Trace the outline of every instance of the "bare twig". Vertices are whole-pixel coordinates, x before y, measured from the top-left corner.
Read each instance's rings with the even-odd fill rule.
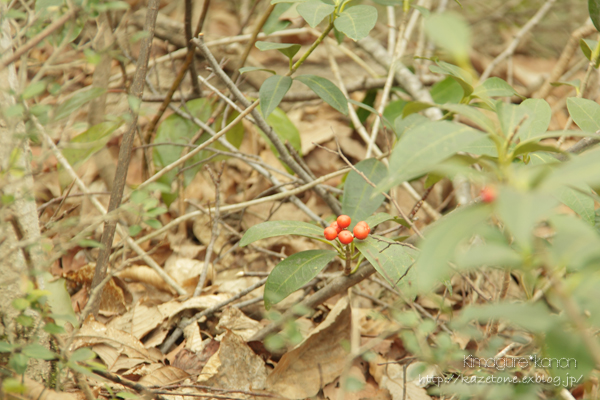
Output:
[[[21,56],[25,54],[58,29],[63,27],[67,21],[76,16],[79,11],[79,7],[72,7],[71,9],[49,25],[41,32],[31,39],[26,42],[23,46],[18,49],[10,56],[0,62],[0,70],[4,69],[8,65],[18,60]]]
[[[489,77],[494,68],[504,60],[512,55],[522,39],[534,26],[538,24],[543,17],[549,10],[555,2],[557,0],[546,0],[546,1],[529,21],[521,28],[507,48],[501,53],[490,63],[482,74],[479,80],[484,81]]]
[[[132,118],[128,131],[124,134],[119,154],[119,159],[114,181],[114,185],[109,203],[108,211],[109,213],[115,210],[120,206],[123,195],[127,173],[131,157],[132,148],[137,125],[138,110],[131,110]],[[137,65],[137,69],[131,91],[131,95],[140,100],[143,89],[152,42],[154,35],[154,28],[160,0],[150,0],[148,6],[145,27],[145,31],[149,33],[141,42],[141,47],[140,54]],[[100,252],[97,262],[92,283],[92,288],[96,286],[103,280],[107,273],[108,263],[116,228],[116,221],[107,221],[105,225],[101,241],[104,247]],[[92,307],[93,314],[96,315],[98,311],[99,298]]]
[[[165,341],[161,347],[161,352],[166,353],[175,342],[183,333],[183,329],[192,323],[194,323],[203,317],[211,315],[226,306],[251,292],[265,284],[267,278],[264,278],[228,299],[221,302],[203,311],[198,313],[191,318],[185,321],[182,321],[169,338]]]
[[[199,296],[201,293],[204,286],[209,268],[211,263],[211,259],[215,242],[219,234],[220,202],[220,182],[224,167],[221,170],[216,176],[213,172],[211,168],[207,167],[208,172],[212,180],[215,187],[215,205],[213,219],[213,224],[211,234],[211,238],[206,251],[204,266],[196,288],[194,292],[194,296]]]
[[[308,183],[313,180],[307,172],[303,170],[301,166],[292,158],[278,136],[274,133],[272,128],[269,126],[260,113],[254,110],[252,114],[258,126],[267,136],[278,151],[284,162],[302,179]],[[215,73],[222,80],[239,102],[248,107],[250,103],[243,95],[230,78],[226,75],[208,48],[201,39],[194,39],[193,42],[198,46],[209,62]],[[320,187],[316,186],[314,190],[327,203],[334,213],[341,214],[341,208],[333,196]]]

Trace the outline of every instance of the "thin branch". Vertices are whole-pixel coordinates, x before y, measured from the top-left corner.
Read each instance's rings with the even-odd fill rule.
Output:
[[[507,58],[513,55],[515,50],[527,32],[528,32],[536,25],[540,22],[543,17],[549,10],[555,2],[557,0],[546,0],[546,1],[535,14],[521,29],[515,36],[515,37],[508,47],[490,63],[480,77],[480,81],[486,80],[490,75],[494,68]]]
[[[27,41],[23,46],[18,49],[8,58],[0,63],[0,70],[4,69],[5,67],[14,62],[30,50],[39,44],[43,40],[49,36],[58,29],[63,27],[66,23],[69,20],[77,15],[79,11],[79,7],[72,7],[69,11],[53,22],[33,38]]]
[[[266,283],[267,278],[264,278],[228,299],[221,302],[196,314],[191,318],[181,322],[169,338],[165,341],[161,347],[162,353],[166,353],[169,349],[182,334],[184,329],[191,324],[194,323],[203,317],[211,315],[226,306],[262,286]]]
[[[302,179],[308,183],[312,181],[310,175],[301,168],[290,155],[278,136],[274,132],[258,111],[253,110],[252,114],[258,126],[267,136],[278,151],[284,162]],[[198,46],[209,62],[214,72],[225,84],[236,98],[247,108],[250,103],[244,96],[231,79],[224,72],[204,42],[200,39],[193,39],[193,42]],[[333,196],[320,187],[316,186],[314,190],[329,206],[334,213],[341,214],[341,208]],[[302,58],[294,65],[299,63]]]

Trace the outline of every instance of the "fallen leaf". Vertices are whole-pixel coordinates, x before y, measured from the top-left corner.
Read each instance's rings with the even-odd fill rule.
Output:
[[[183,370],[172,366],[163,366],[150,374],[143,377],[139,380],[139,383],[145,386],[164,386],[176,383],[181,381],[190,376],[190,374]]]
[[[229,330],[247,341],[259,330],[263,327],[259,322],[252,319],[243,314],[237,307],[227,307],[223,312],[218,324],[217,324],[216,328]],[[224,336],[227,333],[223,333]]]
[[[374,378],[379,384],[380,388],[387,389],[390,393],[393,400],[431,400],[431,397],[427,394],[426,390],[418,386],[414,382],[406,381],[406,397],[404,397],[404,374],[403,367],[397,363],[385,363],[388,361],[380,356],[378,356],[369,362],[369,371]]]
[[[324,385],[330,383],[342,373],[347,354],[341,343],[350,340],[351,312],[347,297],[345,296],[339,300],[326,318],[305,340],[283,356],[272,373],[268,377],[266,388],[270,391],[291,399],[300,399],[315,396]]]
[[[248,390],[260,390],[265,387],[267,372],[265,365],[261,357],[255,354],[249,346],[244,342],[242,338],[230,331],[227,331],[220,344],[219,349],[208,361],[202,372],[198,378],[198,381],[205,385],[217,387],[223,389]]]

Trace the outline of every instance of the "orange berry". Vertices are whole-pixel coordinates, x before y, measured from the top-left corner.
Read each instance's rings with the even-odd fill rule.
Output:
[[[497,196],[497,192],[495,187],[489,186],[487,186],[482,189],[480,194],[481,198],[484,203],[491,203],[495,200]]]
[[[338,234],[338,238],[342,244],[348,244],[352,242],[354,238],[350,232],[346,230],[343,231]]]
[[[343,229],[347,228],[351,223],[351,219],[349,216],[345,215],[340,215],[339,217],[338,215],[337,222],[338,226]]]
[[[330,241],[335,240],[338,235],[338,234],[337,230],[333,227],[330,226],[330,227],[325,228],[324,233],[325,238]]]
[[[354,236],[358,239],[363,240],[369,235],[370,231],[370,230],[367,224],[362,224],[360,223],[355,226],[353,230]]]
[[[338,223],[336,222],[338,221],[335,221],[330,224],[330,227],[332,227],[336,229],[337,233],[340,233],[343,229],[339,227]]]

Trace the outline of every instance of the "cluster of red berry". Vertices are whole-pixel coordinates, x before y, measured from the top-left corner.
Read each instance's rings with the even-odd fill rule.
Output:
[[[370,228],[364,220],[357,223],[353,230],[354,235],[349,231],[345,229],[351,225],[351,218],[346,215],[340,215],[337,220],[331,223],[324,231],[324,235],[327,240],[332,241],[338,238],[341,243],[346,245],[352,242],[354,238],[362,240],[368,236],[370,232]]]

